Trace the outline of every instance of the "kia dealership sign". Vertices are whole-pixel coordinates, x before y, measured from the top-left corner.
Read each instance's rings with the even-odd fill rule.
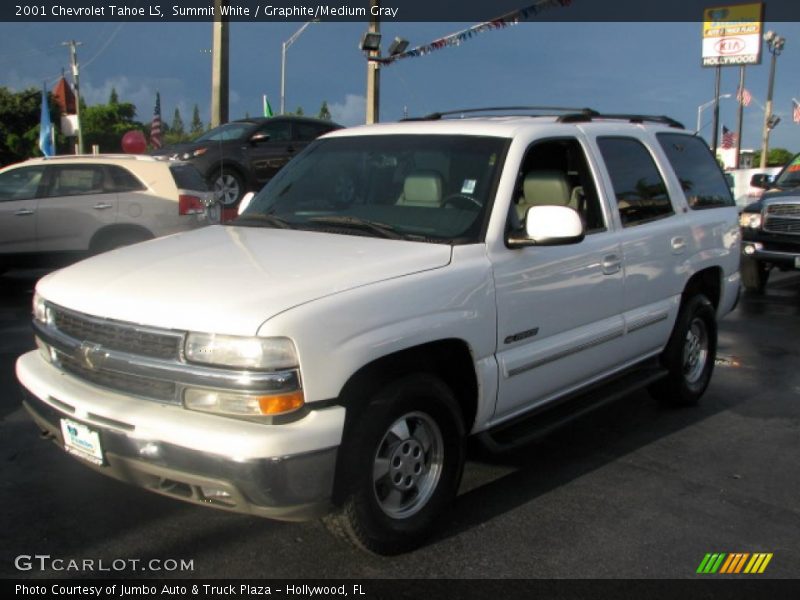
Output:
[[[702,53],[703,67],[757,64],[760,63],[763,6],[762,2],[704,9],[704,18]]]

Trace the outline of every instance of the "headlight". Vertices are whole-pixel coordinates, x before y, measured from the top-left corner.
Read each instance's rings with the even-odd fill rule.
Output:
[[[284,414],[301,408],[304,404],[304,395],[302,390],[275,395],[257,394],[250,394],[217,390],[209,390],[193,388],[187,388],[184,393],[184,405],[187,409],[231,416],[248,417],[268,416]]]
[[[290,339],[283,337],[264,338],[231,336],[205,333],[188,333],[185,344],[185,358],[193,362],[223,366],[275,371],[297,367],[298,361],[294,344]]]
[[[757,229],[757,228],[761,227],[762,218],[760,213],[752,213],[744,212],[740,214],[739,223],[741,227]]]
[[[49,324],[52,320],[52,314],[45,301],[38,293],[34,293],[32,304],[34,319],[43,324]]]
[[[203,155],[207,152],[207,147],[202,147],[190,152],[186,152],[182,154],[180,158],[183,160],[186,160]]]

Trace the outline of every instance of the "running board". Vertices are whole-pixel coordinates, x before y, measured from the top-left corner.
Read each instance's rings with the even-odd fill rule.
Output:
[[[667,375],[667,370],[650,362],[647,367],[640,367],[614,379],[603,382],[535,409],[511,420],[500,424],[489,430],[479,433],[476,437],[490,452],[503,452],[527,444],[588,413],[643,388]]]

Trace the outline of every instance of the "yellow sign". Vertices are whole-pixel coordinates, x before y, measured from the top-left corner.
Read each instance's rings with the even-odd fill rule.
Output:
[[[756,64],[760,62],[763,3],[751,3],[737,5],[707,8],[704,12],[702,55],[704,66],[716,66]]]

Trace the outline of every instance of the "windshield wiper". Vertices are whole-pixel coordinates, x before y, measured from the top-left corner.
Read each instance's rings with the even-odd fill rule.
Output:
[[[324,225],[331,225],[341,227],[357,229],[372,232],[389,239],[408,239],[407,236],[399,232],[391,225],[379,222],[362,219],[358,217],[348,216],[322,216],[310,218],[309,222]]]
[[[292,229],[293,227],[290,223],[276,216],[268,214],[243,214],[234,221],[235,224],[241,224],[247,226],[251,224],[254,225],[262,225],[270,227],[274,227],[284,229]]]

